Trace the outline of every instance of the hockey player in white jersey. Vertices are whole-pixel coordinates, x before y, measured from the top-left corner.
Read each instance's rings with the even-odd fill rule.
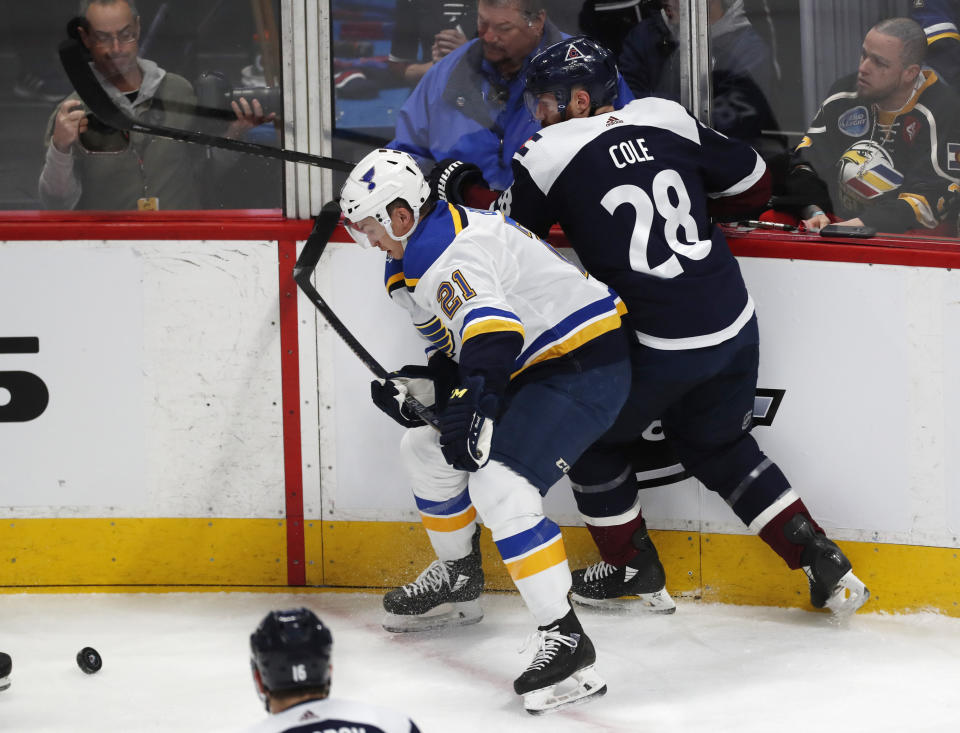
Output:
[[[627,320],[637,338],[633,353],[634,387],[616,426],[578,460],[571,473],[581,513],[600,510],[606,514],[605,535],[592,531],[604,559],[595,573],[623,583],[631,566],[642,565],[644,552],[636,538],[645,536],[635,478],[630,468],[629,451],[651,420],[659,417],[686,470],[714,492],[793,569],[803,568],[809,579],[811,605],[845,615],[855,612],[870,596],[839,547],[827,538],[777,465],[764,455],[750,434],[759,357],[759,333],[752,300],[720,228],[709,220],[717,201],[729,211],[764,204],[769,196],[769,179],[763,159],[745,143],[729,139],[695,120],[681,105],[651,96],[614,110],[617,69],[611,53],[587,37],[572,37],[549,47],[533,58],[525,73],[528,104],[543,126],[514,156],[514,184],[497,198],[494,206],[543,236],[557,222],[587,270],[622,296],[629,310]],[[447,161],[435,177],[442,198],[480,203],[485,187],[468,165]]]
[[[406,369],[393,378],[372,383],[373,401],[407,429],[401,445],[403,463],[438,559],[414,582],[385,596],[388,630],[413,630],[433,625],[430,612],[450,602],[465,605],[481,593],[477,516],[487,526],[510,575],[537,624],[534,658],[513,685],[529,712],[538,713],[604,693],[607,687],[594,669],[595,651],[568,601],[571,579],[560,528],[543,514],[542,495],[567,472],[583,451],[611,426],[629,392],[630,370],[627,335],[621,321],[622,301],[605,286],[578,269],[537,237],[500,213],[437,203],[411,156],[395,150],[377,150],[355,166],[342,190],[340,202],[352,236],[387,252],[385,284],[392,299],[407,309],[428,344],[428,353],[440,352],[456,362],[452,390],[437,393],[433,382]],[[440,431],[423,425],[402,401],[408,392],[437,408]],[[479,621],[478,610],[454,620]]]
[[[246,733],[317,733],[330,730],[364,731],[368,733],[420,733],[417,725],[406,716],[394,711],[365,703],[330,698],[331,677],[332,635],[328,627],[308,608],[272,611],[264,617],[250,638],[251,668],[256,689],[270,714],[268,718],[248,728]]]

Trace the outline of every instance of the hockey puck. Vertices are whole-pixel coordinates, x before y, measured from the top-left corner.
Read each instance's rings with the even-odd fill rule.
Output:
[[[98,652],[93,647],[84,647],[77,655],[76,660],[78,665],[83,672],[87,674],[93,674],[99,671],[102,666],[102,660]]]

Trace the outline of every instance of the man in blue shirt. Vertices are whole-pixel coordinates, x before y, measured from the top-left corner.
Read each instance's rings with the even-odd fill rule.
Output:
[[[566,36],[548,20],[544,4],[539,0],[479,0],[477,11],[477,38],[452,52],[429,70],[399,111],[395,139],[387,146],[410,153],[424,169],[429,169],[434,161],[452,158],[473,162],[482,170],[485,179],[493,188],[504,189],[513,181],[511,161],[514,154],[541,127],[523,103],[523,73],[534,54]],[[621,78],[619,104],[625,104],[634,98]]]

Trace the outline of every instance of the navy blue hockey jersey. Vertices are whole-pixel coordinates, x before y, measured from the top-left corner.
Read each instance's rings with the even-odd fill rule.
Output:
[[[749,145],[729,138],[701,124],[677,103],[653,97],[634,101],[621,110],[553,125],[532,136],[513,158],[515,183],[497,199],[496,207],[542,236],[558,221],[587,271],[614,289],[627,305],[630,321],[642,344],[666,350],[698,348],[717,344],[735,336],[753,315],[753,305],[737,264],[720,229],[710,224],[706,198],[738,195],[761,180],[767,166]]]

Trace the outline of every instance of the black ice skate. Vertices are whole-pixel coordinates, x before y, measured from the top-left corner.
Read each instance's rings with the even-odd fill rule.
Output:
[[[649,537],[644,522],[634,534],[632,542],[639,552],[625,567],[618,567],[603,561],[573,572],[572,579],[571,599],[579,604],[605,608],[629,609],[647,612],[668,614],[675,612],[676,606],[665,587],[665,572],[655,547]]]
[[[600,697],[607,692],[606,684],[594,669],[596,654],[592,643],[583,630],[572,608],[564,617],[550,624],[540,627],[530,638],[524,650],[533,642],[538,646],[535,656],[524,672],[514,682],[514,688],[517,694],[523,696],[525,711],[535,715],[582,703],[594,696]]]
[[[801,558],[801,565],[809,580],[811,604],[817,608],[828,608],[839,618],[850,616],[869,599],[869,590],[852,572],[852,566],[839,547],[825,536],[816,532],[808,520],[802,514],[797,514],[784,525],[784,532],[790,541],[804,546]]]
[[[473,537],[471,555],[452,561],[435,560],[413,582],[391,591],[384,595],[383,602],[386,613],[383,623],[384,630],[395,632],[422,631],[456,625],[465,625],[479,622],[483,617],[483,612],[477,600],[485,588],[479,544],[480,529],[478,526]]]
[[[11,683],[10,676],[12,669],[12,658],[7,654],[0,651],[0,691],[9,688]]]

